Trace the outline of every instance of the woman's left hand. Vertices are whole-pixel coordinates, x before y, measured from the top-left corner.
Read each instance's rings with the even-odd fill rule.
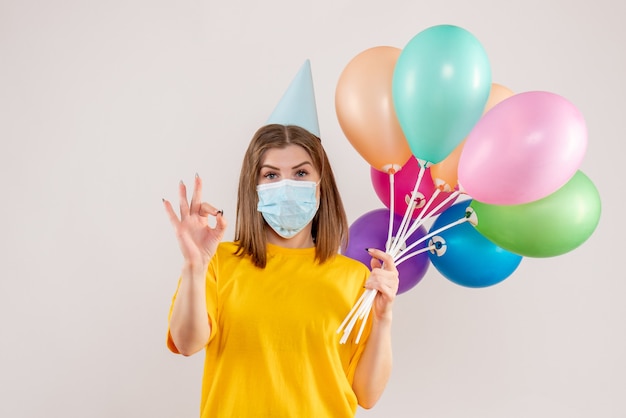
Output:
[[[378,291],[374,301],[374,312],[376,319],[391,319],[392,307],[394,301],[398,290],[399,282],[399,276],[393,259],[391,255],[381,250],[371,248],[366,251],[372,256],[371,265],[371,273],[364,286],[369,289],[374,289]]]

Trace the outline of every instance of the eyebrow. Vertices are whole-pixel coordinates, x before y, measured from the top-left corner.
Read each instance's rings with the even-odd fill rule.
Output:
[[[311,162],[307,161],[306,161],[291,167],[291,169],[295,169],[300,168],[303,166],[308,165],[313,166]],[[276,170],[280,170],[279,168],[268,164],[264,164],[259,168],[268,168]]]

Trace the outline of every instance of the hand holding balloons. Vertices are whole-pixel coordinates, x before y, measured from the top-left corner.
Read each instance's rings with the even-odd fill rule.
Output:
[[[344,252],[344,255],[362,262],[366,265],[370,266],[371,255],[366,252],[365,248],[377,248],[382,249],[386,248],[388,235],[389,209],[376,209],[366,213],[353,222],[349,229],[349,237],[348,246]],[[429,261],[427,253],[421,253],[398,265],[397,269],[399,273],[399,283],[398,294],[404,293],[415,286],[423,278],[429,266]],[[426,232],[421,226],[406,242],[407,246],[424,237]],[[402,218],[395,214],[393,218],[394,227],[392,233],[396,234]],[[420,243],[419,248],[425,247],[427,243]]]

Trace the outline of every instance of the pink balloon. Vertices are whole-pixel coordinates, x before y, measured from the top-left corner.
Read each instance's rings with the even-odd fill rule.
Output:
[[[401,169],[394,174],[394,213],[403,216],[406,211],[421,168],[415,156],[411,156]],[[417,190],[417,205],[412,215],[413,220],[421,214],[423,208],[428,202],[437,188],[434,184],[429,168],[426,168]],[[390,192],[390,175],[381,171],[377,170],[371,167],[371,180],[374,190],[381,201],[389,210],[391,201]],[[426,211],[422,216],[423,219],[424,217],[450,196],[451,192],[446,192],[440,191]],[[430,215],[432,216],[437,215],[452,205],[455,199],[449,199],[451,200]]]
[[[467,137],[458,165],[459,184],[463,191],[476,200],[487,204],[508,205],[528,203],[545,197],[559,189],[577,172],[586,151],[587,143],[587,132],[585,120],[577,108],[561,96],[549,92],[533,91],[514,95],[497,104],[480,119]]]

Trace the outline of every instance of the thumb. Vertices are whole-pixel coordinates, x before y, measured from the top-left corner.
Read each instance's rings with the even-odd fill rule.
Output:
[[[384,251],[377,249],[370,248],[366,250],[372,257],[371,263],[372,268],[381,268],[384,266],[385,270],[389,270],[391,271],[395,270],[395,265],[392,256]]]
[[[370,261],[370,263],[371,269],[382,268],[382,263],[376,258],[372,257]]]
[[[226,230],[228,223],[224,216],[223,215],[223,210],[218,210],[216,216],[216,220],[215,229],[220,232],[222,233]]]

